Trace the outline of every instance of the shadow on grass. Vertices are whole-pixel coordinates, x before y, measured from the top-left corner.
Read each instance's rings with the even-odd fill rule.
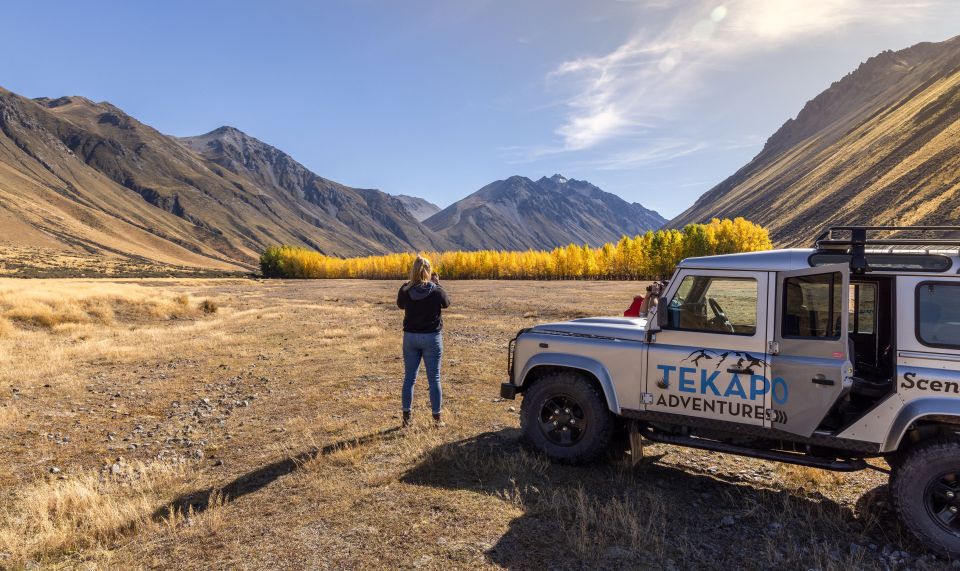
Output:
[[[817,492],[798,493],[762,487],[773,483],[728,481],[659,463],[662,456],[645,458],[633,469],[622,459],[610,457],[606,463],[585,467],[555,465],[521,446],[517,429],[505,429],[438,446],[400,479],[406,483],[487,494],[520,507],[524,512],[485,553],[489,562],[511,569],[634,568],[681,569],[736,568],[743,569],[814,568],[822,569],[883,568],[878,555],[866,547],[869,543],[894,543],[902,536],[898,526],[869,507],[865,517]],[[884,485],[867,493],[865,503],[874,507],[886,493]]]
[[[314,448],[267,465],[247,473],[239,477],[222,487],[211,487],[185,494],[157,509],[152,516],[154,521],[164,520],[173,515],[186,515],[191,512],[198,513],[205,511],[214,502],[230,503],[241,497],[259,490],[281,477],[293,473],[306,463],[317,458],[328,455],[344,448],[362,445],[374,441],[394,438],[402,432],[398,426],[373,433],[329,444],[319,448]]]

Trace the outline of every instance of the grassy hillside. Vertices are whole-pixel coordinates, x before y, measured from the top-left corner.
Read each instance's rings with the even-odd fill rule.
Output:
[[[775,242],[787,245],[809,244],[820,228],[828,224],[956,224],[960,217],[960,37],[937,44],[922,44],[897,52],[886,52],[875,57],[807,104],[795,120],[790,120],[768,141],[763,151],[742,169],[700,198],[692,207],[669,223],[672,227],[715,217],[744,216],[769,228]]]

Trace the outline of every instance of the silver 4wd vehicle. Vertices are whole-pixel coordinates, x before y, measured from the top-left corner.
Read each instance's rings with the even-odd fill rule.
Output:
[[[884,457],[892,468],[891,492],[903,523],[927,545],[954,557],[960,557],[960,246],[956,227],[913,227],[928,237],[875,239],[875,231],[899,230],[898,235],[910,235],[906,229],[889,227],[836,227],[819,236],[814,249],[792,249],[685,259],[669,281],[651,285],[638,318],[585,318],[522,329],[509,346],[509,381],[501,386],[501,397],[513,398],[522,393],[521,426],[525,440],[556,460],[578,463],[594,460],[606,450],[616,430],[625,425],[646,440],[841,471],[866,469],[866,458]]]

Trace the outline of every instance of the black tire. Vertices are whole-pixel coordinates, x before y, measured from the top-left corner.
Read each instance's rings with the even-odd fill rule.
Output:
[[[936,440],[920,444],[898,455],[892,475],[890,485],[895,508],[903,524],[927,547],[955,559],[960,557],[960,512],[960,476],[960,440]]]
[[[531,446],[553,459],[568,464],[583,464],[593,462],[606,452],[610,444],[615,428],[614,416],[609,411],[603,393],[593,380],[583,374],[572,371],[563,371],[549,374],[536,380],[532,387],[525,393],[521,407],[521,431],[524,438]]]

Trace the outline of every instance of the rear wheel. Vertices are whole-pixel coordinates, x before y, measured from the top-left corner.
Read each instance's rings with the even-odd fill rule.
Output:
[[[894,470],[891,482],[892,495],[898,512],[904,524],[928,547],[954,558],[960,558],[960,441],[940,440],[919,445],[903,454]]]
[[[613,416],[608,409],[602,392],[591,379],[582,374],[571,371],[551,373],[541,378],[525,393],[521,407],[521,431],[527,442],[550,457],[561,462],[577,464],[594,461],[608,449],[615,428]]]

